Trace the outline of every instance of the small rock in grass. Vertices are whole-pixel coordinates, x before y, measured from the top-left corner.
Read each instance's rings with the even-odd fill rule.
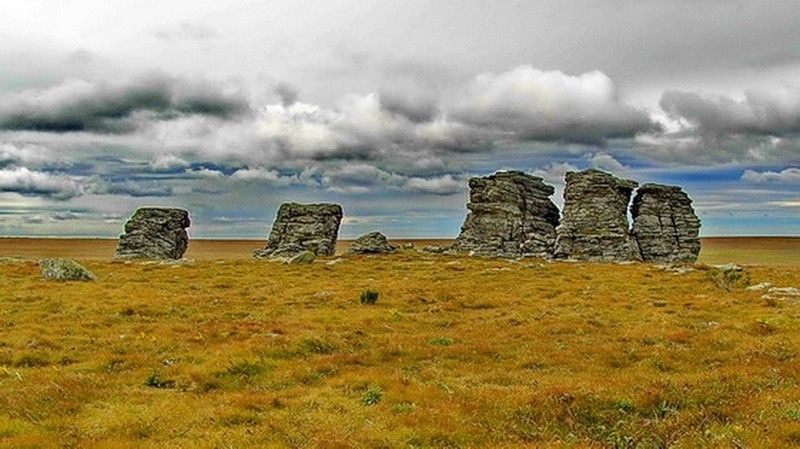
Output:
[[[305,250],[293,256],[286,261],[287,264],[309,264],[315,261],[316,256],[313,251]]]
[[[769,282],[763,282],[758,284],[750,286],[745,288],[746,291],[756,291],[767,290],[773,287],[773,284]]]
[[[800,289],[792,287],[771,287],[768,291],[771,295],[787,297],[788,296],[796,297],[800,297]]]
[[[729,271],[734,271],[736,272],[741,271],[744,269],[740,266],[732,263],[726,263],[728,264],[724,264],[712,265],[712,268],[714,268],[724,272]]]
[[[42,277],[47,280],[60,281],[93,281],[97,278],[90,271],[76,262],[70,259],[51,258],[40,260],[39,263]]]

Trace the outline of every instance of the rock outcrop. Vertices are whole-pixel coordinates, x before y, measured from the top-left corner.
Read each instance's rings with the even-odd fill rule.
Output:
[[[95,281],[95,276],[91,272],[81,265],[70,259],[51,258],[38,261],[41,273],[43,279],[55,281]]]
[[[348,250],[347,254],[382,254],[394,252],[397,248],[390,243],[385,235],[377,231],[374,231],[361,236],[356,239]]]
[[[633,234],[637,242],[642,259],[647,262],[686,262],[691,263],[696,261],[700,250],[699,232],[700,222],[692,206],[692,201],[680,187],[655,184],[644,184],[638,190],[632,204],[631,211],[633,219]]]
[[[559,222],[559,210],[549,198],[554,192],[554,188],[542,182],[541,178],[529,175],[519,171],[502,171],[486,177],[469,179],[470,201],[467,205],[469,211],[458,238],[450,251],[467,253],[480,256],[512,258],[527,256],[551,257],[556,237],[556,227]]]
[[[145,207],[137,209],[130,219],[126,223],[124,229],[125,233],[120,236],[115,257],[119,259],[181,259],[188,245],[188,236],[186,229],[191,225],[188,210],[176,208]]]
[[[343,215],[341,206],[334,204],[309,204],[285,203],[280,206],[265,248],[254,252],[254,258],[275,258],[292,257],[306,250],[310,251],[319,256],[330,256],[334,254],[339,228]]]
[[[631,180],[621,179],[593,168],[579,172],[567,172],[565,180],[564,205],[563,218],[557,230],[558,234],[554,256],[560,258],[600,261],[622,261],[641,260],[637,246],[629,231],[627,213],[631,195],[638,183]]]

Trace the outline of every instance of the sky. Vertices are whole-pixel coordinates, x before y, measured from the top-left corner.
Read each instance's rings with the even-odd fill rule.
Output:
[[[469,178],[507,169],[524,170],[557,187],[553,200],[561,207],[565,172],[595,167],[636,181],[681,185],[689,194],[702,221],[701,235],[796,235],[800,226],[800,4],[794,1],[678,0],[504,1],[206,0],[7,0],[0,15],[0,236],[116,236],[135,207],[155,205],[186,207],[192,215],[192,238],[264,238],[281,202],[337,202],[346,212],[340,236],[352,237],[377,229],[392,237],[456,237],[465,216]]]

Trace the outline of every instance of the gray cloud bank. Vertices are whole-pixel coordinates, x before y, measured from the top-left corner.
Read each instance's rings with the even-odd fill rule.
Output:
[[[248,110],[248,102],[239,92],[226,91],[219,86],[209,82],[195,81],[158,74],[153,74],[123,82],[88,81],[77,79],[67,80],[55,87],[12,94],[0,98],[0,129],[37,131],[61,133],[70,132],[124,133],[134,131],[143,120],[168,120],[187,115],[200,115],[228,119]]]

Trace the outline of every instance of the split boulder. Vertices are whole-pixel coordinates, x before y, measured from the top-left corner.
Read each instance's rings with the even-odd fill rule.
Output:
[[[557,230],[558,234],[554,257],[581,260],[604,261],[624,261],[641,260],[637,246],[629,230],[627,215],[631,194],[638,185],[635,181],[618,178],[608,173],[593,169],[578,172],[568,172],[565,177],[564,208],[562,221]]]

